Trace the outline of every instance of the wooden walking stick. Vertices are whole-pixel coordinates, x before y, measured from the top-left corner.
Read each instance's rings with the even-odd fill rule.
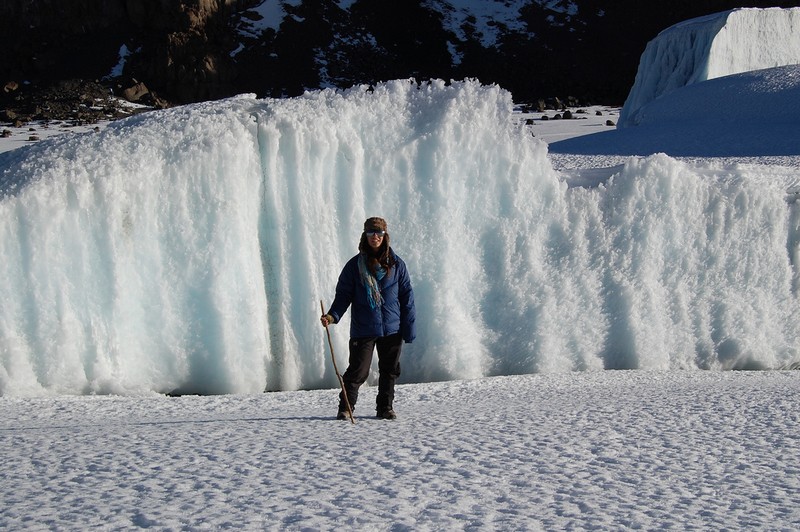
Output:
[[[331,337],[330,331],[326,323],[325,328],[330,349],[334,369],[342,390],[342,394],[348,413],[351,423],[355,425],[355,422],[351,406],[347,395],[342,377],[338,370]],[[325,315],[324,303],[321,299],[320,302],[322,315]]]

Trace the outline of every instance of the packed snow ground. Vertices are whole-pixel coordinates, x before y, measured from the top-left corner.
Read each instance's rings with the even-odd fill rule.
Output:
[[[375,388],[364,389],[355,424],[333,419],[336,390],[197,397],[124,397],[96,396],[1,400],[3,462],[0,528],[11,530],[114,530],[140,528],[163,530],[606,530],[639,529],[711,530],[796,530],[800,525],[800,435],[797,431],[800,372],[664,372],[611,371],[493,378],[399,386],[396,402],[399,419],[390,422],[370,417]]]

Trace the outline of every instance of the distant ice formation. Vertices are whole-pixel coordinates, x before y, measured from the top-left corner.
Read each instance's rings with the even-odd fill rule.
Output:
[[[743,8],[688,20],[666,29],[648,44],[641,58],[635,81],[620,115],[618,127],[636,126],[640,120],[640,110],[648,103],[681,87],[711,79],[744,72],[800,63],[800,8],[769,8],[765,9]]]
[[[665,153],[672,156],[715,157],[783,158],[800,156],[800,65],[790,65],[734,74],[679,88],[648,103],[638,110],[636,127],[609,130],[591,135],[585,135],[549,144],[550,153],[609,155],[647,155],[655,153]]]

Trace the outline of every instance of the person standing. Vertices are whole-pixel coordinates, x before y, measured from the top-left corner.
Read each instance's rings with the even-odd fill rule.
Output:
[[[377,346],[379,375],[376,403],[376,417],[386,419],[396,419],[393,407],[395,383],[400,374],[400,356],[403,343],[412,343],[416,336],[414,296],[410,278],[405,263],[391,248],[386,220],[379,217],[372,217],[365,220],[358,248],[359,252],[346,263],[338,279],[333,303],[327,313],[321,316],[322,326],[338,323],[348,308],[352,305],[349,347],[349,364],[342,377],[349,402],[353,410],[358,400],[359,389],[368,377],[374,351]],[[344,392],[340,392],[337,419],[348,419]]]

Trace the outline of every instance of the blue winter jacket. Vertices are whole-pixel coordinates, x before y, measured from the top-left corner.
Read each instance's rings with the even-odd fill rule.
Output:
[[[358,264],[359,254],[350,259],[344,267],[337,282],[335,298],[329,312],[337,323],[352,304],[350,338],[379,337],[387,336],[400,332],[405,343],[410,343],[416,338],[414,296],[406,265],[391,249],[390,251],[395,263],[388,274],[378,282],[383,301],[382,305],[374,309],[370,306],[366,288],[360,278]]]

